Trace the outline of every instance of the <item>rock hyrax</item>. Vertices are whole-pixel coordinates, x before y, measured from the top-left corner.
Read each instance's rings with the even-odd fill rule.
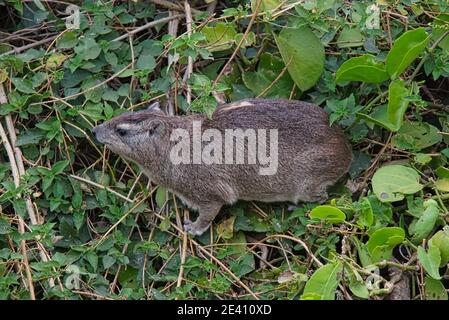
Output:
[[[185,204],[199,212],[196,222],[184,221],[184,229],[196,236],[206,231],[223,205],[233,205],[238,199],[268,202],[323,202],[328,198],[327,189],[347,173],[352,159],[351,149],[341,129],[335,124],[330,127],[327,113],[315,105],[299,101],[259,99],[248,99],[222,105],[215,110],[211,117],[201,114],[181,116],[168,116],[161,111],[156,103],[146,110],[122,114],[94,128],[95,138],[113,151],[137,163],[150,180],[176,194]]]

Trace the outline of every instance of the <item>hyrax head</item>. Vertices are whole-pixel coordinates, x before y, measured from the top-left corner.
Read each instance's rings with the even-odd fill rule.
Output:
[[[169,136],[167,124],[167,116],[161,111],[157,102],[148,107],[148,109],[136,112],[124,113],[104,123],[93,128],[93,132],[97,140],[105,145],[114,152],[138,163],[142,163],[160,153],[161,153],[164,145],[169,143]]]

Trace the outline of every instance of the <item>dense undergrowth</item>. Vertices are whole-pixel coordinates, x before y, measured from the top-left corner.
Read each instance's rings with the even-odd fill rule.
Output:
[[[339,1],[317,0],[190,1],[190,6],[183,1],[85,1],[67,11],[68,2],[0,0],[0,116],[2,140],[0,151],[0,299],[254,299],[447,299],[449,250],[448,206],[449,192],[449,4],[444,0]],[[173,195],[147,181],[136,165],[117,156],[93,140],[91,127],[125,111],[138,110],[158,99],[171,113],[212,112],[220,101],[234,101],[249,97],[300,99],[321,105],[345,131],[355,150],[350,174],[353,186],[337,185],[327,205],[305,204],[290,212],[285,204],[240,203],[223,211],[209,231],[199,238],[187,237],[182,231],[182,222],[190,213]]]

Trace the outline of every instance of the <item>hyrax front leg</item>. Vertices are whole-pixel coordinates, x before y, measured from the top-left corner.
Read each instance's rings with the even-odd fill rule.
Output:
[[[222,207],[222,203],[208,203],[206,204],[202,204],[198,206],[199,215],[196,221],[192,223],[189,219],[184,221],[184,230],[188,232],[193,235],[200,235],[204,233],[208,229],[212,222],[219,212],[220,208]]]

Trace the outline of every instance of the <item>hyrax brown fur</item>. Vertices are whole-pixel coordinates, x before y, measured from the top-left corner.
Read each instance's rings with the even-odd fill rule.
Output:
[[[122,114],[94,128],[97,140],[103,143],[113,151],[137,163],[143,172],[155,183],[166,188],[175,194],[188,206],[200,212],[196,222],[185,221],[185,229],[196,236],[206,231],[222,206],[234,204],[238,199],[268,202],[288,201],[293,203],[302,202],[323,202],[328,198],[327,189],[347,173],[352,159],[351,147],[347,142],[341,129],[335,125],[330,126],[326,112],[316,105],[299,101],[259,99],[248,99],[220,106],[210,118],[202,114],[196,114],[184,116],[169,116],[163,113],[156,104],[143,111]],[[193,152],[187,155],[189,163],[179,163],[173,160],[173,151],[179,144],[181,136],[174,134],[182,128],[189,139],[188,146],[192,147],[198,137],[194,132],[194,123],[201,125],[200,133],[211,133],[210,129],[216,129],[223,137],[223,147],[225,140],[225,131],[232,129],[252,130],[256,133],[266,131],[267,154],[277,150],[277,161],[274,173],[263,174],[260,169],[268,166],[266,162],[262,163],[259,158],[251,162],[248,157],[250,137],[245,137],[243,144],[247,147],[244,163],[225,163],[225,146],[220,155],[218,150],[209,153],[222,159],[222,163],[206,161],[195,162]],[[205,152],[204,141],[214,141],[217,137],[207,139],[203,138],[203,146]],[[269,134],[277,130],[277,137]],[[257,136],[257,144],[263,140]],[[231,151],[233,156],[238,154]]]

